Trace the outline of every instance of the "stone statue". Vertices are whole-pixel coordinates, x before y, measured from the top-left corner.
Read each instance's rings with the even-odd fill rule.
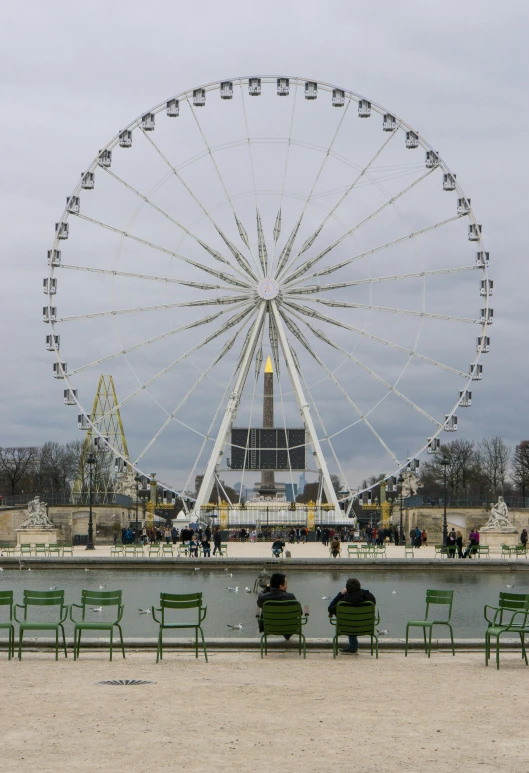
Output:
[[[416,495],[419,488],[423,487],[420,485],[418,477],[413,471],[409,470],[403,475],[402,492],[402,497],[405,498]]]
[[[508,518],[508,509],[503,497],[499,495],[497,504],[491,503],[491,513],[488,521],[482,529],[482,530],[499,530],[508,529],[513,530],[514,528]]]
[[[54,524],[48,519],[46,508],[46,503],[41,502],[39,496],[36,496],[33,500],[29,501],[27,511],[28,515],[19,528],[24,529],[28,528],[45,529],[55,529]]]
[[[135,500],[136,494],[136,484],[133,471],[128,470],[116,476],[114,487],[115,492],[129,497]]]

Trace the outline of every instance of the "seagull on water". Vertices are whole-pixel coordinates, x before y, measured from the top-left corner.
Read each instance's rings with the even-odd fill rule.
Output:
[[[103,612],[103,607],[97,607],[95,608],[90,608],[91,611],[94,612],[100,613]]]
[[[200,571],[201,569],[200,567],[196,567],[195,566],[194,571]]]
[[[57,586],[50,586],[49,590],[52,591],[57,589]]]
[[[229,624],[227,624],[227,627],[233,630],[240,630],[243,628],[242,624],[233,625]]]
[[[151,609],[149,608],[147,609],[138,609],[140,615],[141,614],[151,614]]]
[[[239,589],[238,586],[236,587],[227,587],[226,589],[229,591],[234,592],[238,592]]]
[[[515,584],[509,585],[508,583],[506,587],[510,589],[514,588],[515,586]]]
[[[251,589],[249,587],[245,587],[245,592],[247,593],[251,593]]]
[[[104,585],[101,585],[100,583],[99,588],[101,590],[102,590],[106,588],[108,586]]]
[[[328,600],[332,598],[329,596],[324,596],[323,595],[322,600]]]
[[[386,635],[388,635],[388,630],[386,629],[381,630],[377,629],[377,633],[381,636]]]
[[[396,590],[392,590],[392,595],[397,595],[397,591]]]

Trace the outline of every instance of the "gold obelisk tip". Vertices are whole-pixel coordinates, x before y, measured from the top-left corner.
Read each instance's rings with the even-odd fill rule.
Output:
[[[267,373],[273,373],[273,369],[272,362],[270,356],[268,356],[266,363],[264,372]]]

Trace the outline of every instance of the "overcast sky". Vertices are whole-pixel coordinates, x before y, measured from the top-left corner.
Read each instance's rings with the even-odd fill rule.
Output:
[[[0,445],[31,445],[54,439],[65,441],[79,436],[73,412],[62,405],[62,383],[51,378],[51,357],[44,346],[42,278],[47,275],[46,254],[66,197],[99,148],[141,112],[176,93],[204,83],[250,73],[285,73],[336,83],[386,106],[420,130],[458,175],[479,219],[491,257],[490,277],[494,280],[494,324],[490,327],[491,351],[483,360],[485,377],[475,390],[472,410],[466,411],[457,436],[472,439],[499,434],[512,444],[528,438],[527,405],[529,370],[527,343],[529,315],[527,300],[527,189],[528,63],[529,8],[526,2],[475,0],[427,3],[410,0],[376,2],[296,0],[258,4],[237,1],[223,2],[65,2],[29,0],[23,4],[5,1],[0,8],[0,81],[2,85],[2,268],[1,297],[3,340],[2,377],[0,381]],[[359,466],[356,481],[372,470]]]

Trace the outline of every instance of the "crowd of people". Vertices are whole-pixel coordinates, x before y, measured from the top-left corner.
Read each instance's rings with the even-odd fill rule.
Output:
[[[222,555],[222,537],[220,527],[216,526],[213,532],[209,526],[193,528],[189,526],[184,527],[180,530],[174,526],[167,525],[163,528],[156,528],[148,529],[144,526],[138,534],[130,527],[121,529],[121,540],[123,545],[134,544],[137,540],[144,545],[165,543],[174,545],[181,544],[187,546],[190,555],[197,557],[201,556],[206,557],[217,554]],[[117,533],[114,537],[114,544],[117,544]]]

